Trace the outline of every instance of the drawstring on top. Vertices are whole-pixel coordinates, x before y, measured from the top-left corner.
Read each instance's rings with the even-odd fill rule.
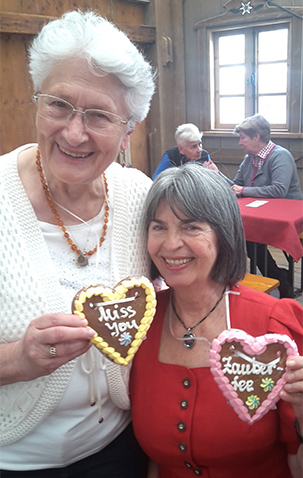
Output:
[[[87,353],[80,357],[80,362],[82,370],[88,377],[89,389],[89,396],[90,406],[95,406],[97,403],[98,415],[98,419],[99,423],[103,422],[101,401],[102,400],[100,387],[96,387],[97,379],[96,374],[98,374],[99,370],[106,371],[106,359],[100,353],[99,367],[96,367],[96,362],[93,347]]]

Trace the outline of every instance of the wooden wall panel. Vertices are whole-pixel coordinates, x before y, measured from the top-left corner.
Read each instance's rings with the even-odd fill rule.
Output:
[[[186,120],[186,108],[184,58],[184,39],[183,16],[184,0],[153,0],[147,16],[149,23],[156,25],[156,43],[150,46],[150,51],[152,60],[157,69],[157,91],[153,101],[153,105],[150,115],[150,123],[149,146],[151,162],[151,173],[153,174],[161,159],[165,151],[170,147],[175,145],[174,133],[178,125],[183,124]]]
[[[138,25],[143,23],[143,18],[144,14],[143,10],[143,6],[137,3],[128,2],[124,0],[88,0],[84,1],[74,0],[62,0],[58,1],[50,0],[0,0],[0,6],[1,12],[11,12],[38,15],[52,16],[57,17],[61,16],[64,12],[79,8],[83,10],[88,9],[96,10],[111,21],[123,23],[130,25]]]
[[[0,41],[0,52],[1,74],[0,86],[1,106],[1,130],[0,145],[1,153],[7,152],[23,143],[30,142],[35,140],[33,111],[32,102],[32,90],[30,78],[27,68],[26,51],[28,39],[21,35],[1,34]]]
[[[35,141],[34,110],[32,99],[33,90],[26,60],[28,44],[48,18],[43,17],[58,17],[67,11],[79,8],[84,9],[93,9],[114,23],[128,34],[130,38],[143,48],[144,44],[154,43],[154,29],[141,27],[144,23],[144,6],[139,3],[134,3],[123,0],[87,0],[83,2],[79,0],[62,0],[54,2],[53,0],[0,0],[0,139],[0,154],[3,154],[25,143]],[[131,140],[131,151],[132,165],[149,174],[148,135],[148,122],[146,121],[138,127]]]

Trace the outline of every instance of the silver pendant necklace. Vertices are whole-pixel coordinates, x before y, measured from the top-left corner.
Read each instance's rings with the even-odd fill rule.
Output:
[[[186,348],[191,349],[193,348],[196,342],[196,337],[194,333],[192,333],[193,328],[194,329],[204,321],[217,307],[221,301],[224,295],[226,289],[225,287],[220,297],[212,309],[193,326],[191,327],[187,327],[177,312],[174,305],[173,300],[171,300],[171,305],[174,312],[177,318],[181,324],[187,332],[183,336],[183,343]]]

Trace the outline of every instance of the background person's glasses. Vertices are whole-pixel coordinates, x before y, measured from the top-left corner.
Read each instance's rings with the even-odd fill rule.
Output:
[[[58,122],[65,122],[70,120],[78,113],[82,115],[84,124],[88,130],[96,134],[101,135],[112,136],[116,134],[117,128],[120,124],[127,124],[130,118],[124,120],[119,116],[113,113],[97,109],[87,109],[83,111],[77,109],[70,103],[58,97],[46,94],[38,93],[32,96],[38,103],[38,115],[49,121]]]

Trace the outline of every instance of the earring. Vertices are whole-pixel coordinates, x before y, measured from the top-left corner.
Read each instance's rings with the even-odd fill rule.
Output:
[[[120,165],[121,163],[122,167],[125,167],[126,165],[126,159],[125,150],[120,150]]]

